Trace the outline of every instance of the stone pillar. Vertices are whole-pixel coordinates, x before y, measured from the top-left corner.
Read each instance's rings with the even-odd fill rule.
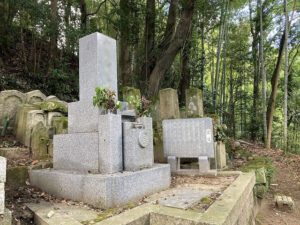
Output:
[[[136,89],[132,87],[125,87],[123,88],[122,89],[123,101],[128,102],[131,96],[135,99],[141,99],[141,94],[139,89]],[[130,103],[129,102],[128,108],[129,109],[135,109],[134,105]]]
[[[219,141],[217,142],[215,142],[215,157],[216,169],[222,169],[227,166],[226,161],[226,151],[225,144],[223,142]]]
[[[168,119],[173,119],[180,118],[177,90],[171,88],[167,88],[159,91],[160,105],[160,118],[161,120]]]
[[[116,91],[116,96],[118,96],[117,81],[117,61],[116,40],[109,37],[100,33],[96,32],[84,37],[79,40],[79,87],[80,101],[87,101],[92,102],[92,98],[95,93],[94,89],[98,86],[106,87],[112,90]]]
[[[111,114],[107,114],[105,115],[100,115],[99,118],[99,169],[100,173],[105,174],[115,173],[123,170],[123,165],[122,142],[122,130],[121,115]]]
[[[195,88],[191,88],[186,90],[186,113],[188,118],[203,117],[203,106],[202,91],[199,89]]]
[[[11,212],[7,209],[5,207],[5,191],[6,173],[6,158],[2,157],[0,157],[0,224],[3,225],[11,225],[12,223],[12,216]]]
[[[39,122],[33,127],[30,139],[30,142],[32,154],[33,159],[44,159],[49,157],[50,155],[50,141],[48,133],[48,130],[42,122]]]

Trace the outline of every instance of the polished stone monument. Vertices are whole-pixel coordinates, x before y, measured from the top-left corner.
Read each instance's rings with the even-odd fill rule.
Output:
[[[135,113],[125,108],[129,104],[123,103],[123,109],[119,110],[117,114],[106,114],[92,104],[95,87],[99,86],[106,87],[117,92],[117,69],[116,40],[99,33],[94,33],[80,39],[79,44],[79,76],[80,98],[78,102],[68,104],[68,134],[54,135],[53,158],[54,168],[50,170],[31,170],[30,175],[31,184],[59,197],[87,203],[97,207],[108,208],[123,205],[141,198],[148,194],[168,188],[170,183],[170,165],[153,164],[153,143],[152,122],[151,118],[143,119],[135,119]],[[135,128],[136,124],[142,128]]]
[[[212,118],[192,118],[190,119],[175,119],[163,120],[163,132],[164,154],[168,159],[168,161],[171,167],[171,172],[176,173],[193,173],[191,172],[202,174],[214,174],[217,172],[210,169],[209,162],[209,158],[215,158],[214,143]],[[194,158],[198,159],[199,166],[199,170],[193,171],[181,169],[180,164],[181,166],[180,160],[183,158]]]

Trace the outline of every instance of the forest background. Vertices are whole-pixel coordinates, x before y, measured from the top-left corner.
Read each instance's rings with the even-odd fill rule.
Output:
[[[118,66],[119,88],[130,86],[138,88],[150,99],[154,98],[160,89],[170,87],[178,90],[180,106],[184,107],[185,99],[185,89],[193,87],[203,90],[204,109],[206,113],[216,113],[220,116],[221,122],[227,125],[229,135],[234,138],[244,138],[264,142],[267,147],[281,148],[300,155],[300,2],[296,0],[176,0],[7,0],[0,0],[0,90],[15,89],[26,92],[30,90],[39,89],[48,95],[53,94],[66,101],[75,101],[78,97],[78,39],[86,35],[95,32],[100,32],[116,39],[118,47]]]

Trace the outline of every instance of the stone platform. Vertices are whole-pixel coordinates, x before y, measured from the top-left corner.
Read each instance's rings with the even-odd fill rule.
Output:
[[[109,208],[124,205],[128,203],[133,202],[142,198],[146,195],[169,188],[170,182],[170,166],[167,164],[153,164],[155,165],[151,168],[133,172],[127,171],[107,175],[101,174],[88,174],[79,172],[56,170],[33,170],[29,173],[31,185],[39,188],[44,191],[59,197],[76,201],[80,201],[101,208]]]

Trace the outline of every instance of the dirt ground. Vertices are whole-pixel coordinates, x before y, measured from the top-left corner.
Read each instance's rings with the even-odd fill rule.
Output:
[[[262,225],[300,225],[300,155],[289,154],[285,156],[281,150],[275,149],[265,149],[262,145],[258,144],[246,143],[241,143],[241,147],[245,150],[250,152],[256,156],[263,156],[267,157],[271,159],[273,164],[276,168],[275,176],[270,189],[265,199],[262,200],[261,205],[259,211],[257,215],[257,224]],[[274,196],[279,194],[286,195],[292,197],[294,201],[296,206],[294,212],[288,211],[283,212],[279,210],[275,207],[274,200]]]

